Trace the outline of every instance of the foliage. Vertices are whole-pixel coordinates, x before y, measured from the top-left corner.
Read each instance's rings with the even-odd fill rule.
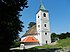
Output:
[[[58,35],[59,39],[67,39],[65,38],[70,37],[70,33],[68,32],[66,33],[60,33],[62,34]]]
[[[37,23],[34,22],[30,22],[28,25],[30,26],[27,28],[30,28]]]
[[[15,39],[13,42],[12,40],[12,45],[10,46],[11,48],[15,47],[19,47],[21,43],[20,40],[20,38]]]
[[[52,33],[51,36],[51,38],[56,38],[57,36],[57,34],[56,33]]]
[[[12,43],[11,48],[15,47],[13,48],[18,47],[19,47],[21,43],[22,42],[13,42],[13,45]]]
[[[58,42],[59,46],[66,47],[70,47],[70,38],[66,38],[66,39],[59,40]]]
[[[59,34],[53,33],[51,34],[51,38],[54,38],[65,39],[68,37],[70,37],[70,33],[68,32]]]
[[[12,41],[15,41],[13,40],[19,37],[18,35],[20,31],[21,33],[23,25],[22,24],[23,22],[19,20],[19,17],[22,16],[18,13],[23,10],[25,6],[26,8],[29,7],[25,5],[27,5],[27,0],[0,0],[0,50],[2,50],[4,52],[4,51],[7,52],[8,52],[9,49],[11,44],[12,44]]]
[[[55,42],[57,39],[58,41],[58,37],[56,33],[52,33],[51,36],[51,42]]]

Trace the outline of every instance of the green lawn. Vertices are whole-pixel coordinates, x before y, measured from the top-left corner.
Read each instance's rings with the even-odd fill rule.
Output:
[[[58,40],[56,45],[47,45],[47,44],[43,46],[39,46],[33,47],[38,49],[43,48],[61,48],[66,47],[70,47],[70,38],[65,38],[67,39]]]

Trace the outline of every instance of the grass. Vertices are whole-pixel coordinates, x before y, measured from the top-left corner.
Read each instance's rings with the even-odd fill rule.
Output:
[[[58,41],[58,45],[64,47],[70,47],[70,38],[65,38],[67,39],[63,39]]]
[[[56,45],[47,45],[47,44],[43,46],[39,46],[33,47],[37,49],[41,49],[44,48],[42,49],[49,48],[61,48],[66,47],[70,47],[70,38],[65,38],[67,39],[58,40]]]

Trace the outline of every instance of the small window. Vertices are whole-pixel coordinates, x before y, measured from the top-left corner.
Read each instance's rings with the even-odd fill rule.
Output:
[[[47,33],[44,34],[47,35]]]
[[[40,25],[37,26],[40,27]]]
[[[46,43],[47,45],[47,40]]]
[[[44,24],[44,27],[46,27],[46,24]]]
[[[38,17],[39,19],[39,16]]]
[[[43,16],[46,17],[46,14],[44,12]]]

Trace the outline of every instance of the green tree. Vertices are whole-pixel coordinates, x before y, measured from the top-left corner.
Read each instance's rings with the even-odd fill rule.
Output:
[[[31,22],[27,25],[29,25],[28,28],[30,28],[37,23],[33,22]]]
[[[21,41],[20,43],[20,38],[18,38],[14,40],[14,43],[13,41],[11,47],[10,45],[11,48],[16,47],[20,47]]]
[[[52,33],[51,35],[51,39],[53,43],[55,41],[59,38],[58,37],[56,33]]]
[[[18,13],[21,11],[26,7],[27,8],[28,7],[27,4],[27,0],[0,0],[0,51],[4,52],[8,52],[9,49],[11,45],[14,40],[15,39],[19,37],[18,35],[20,31],[21,33],[23,25],[22,24],[23,22],[19,20],[19,17],[22,16]]]
[[[70,33],[68,32],[64,33],[61,33],[59,36],[60,39],[67,39],[65,38],[70,37]]]
[[[56,33],[52,33],[51,36],[51,38],[56,38],[57,36],[57,34]]]
[[[70,38],[70,33],[68,31],[66,34],[67,35],[65,36]]]
[[[59,39],[65,39],[66,37],[66,33],[60,33],[62,34],[58,35]]]

